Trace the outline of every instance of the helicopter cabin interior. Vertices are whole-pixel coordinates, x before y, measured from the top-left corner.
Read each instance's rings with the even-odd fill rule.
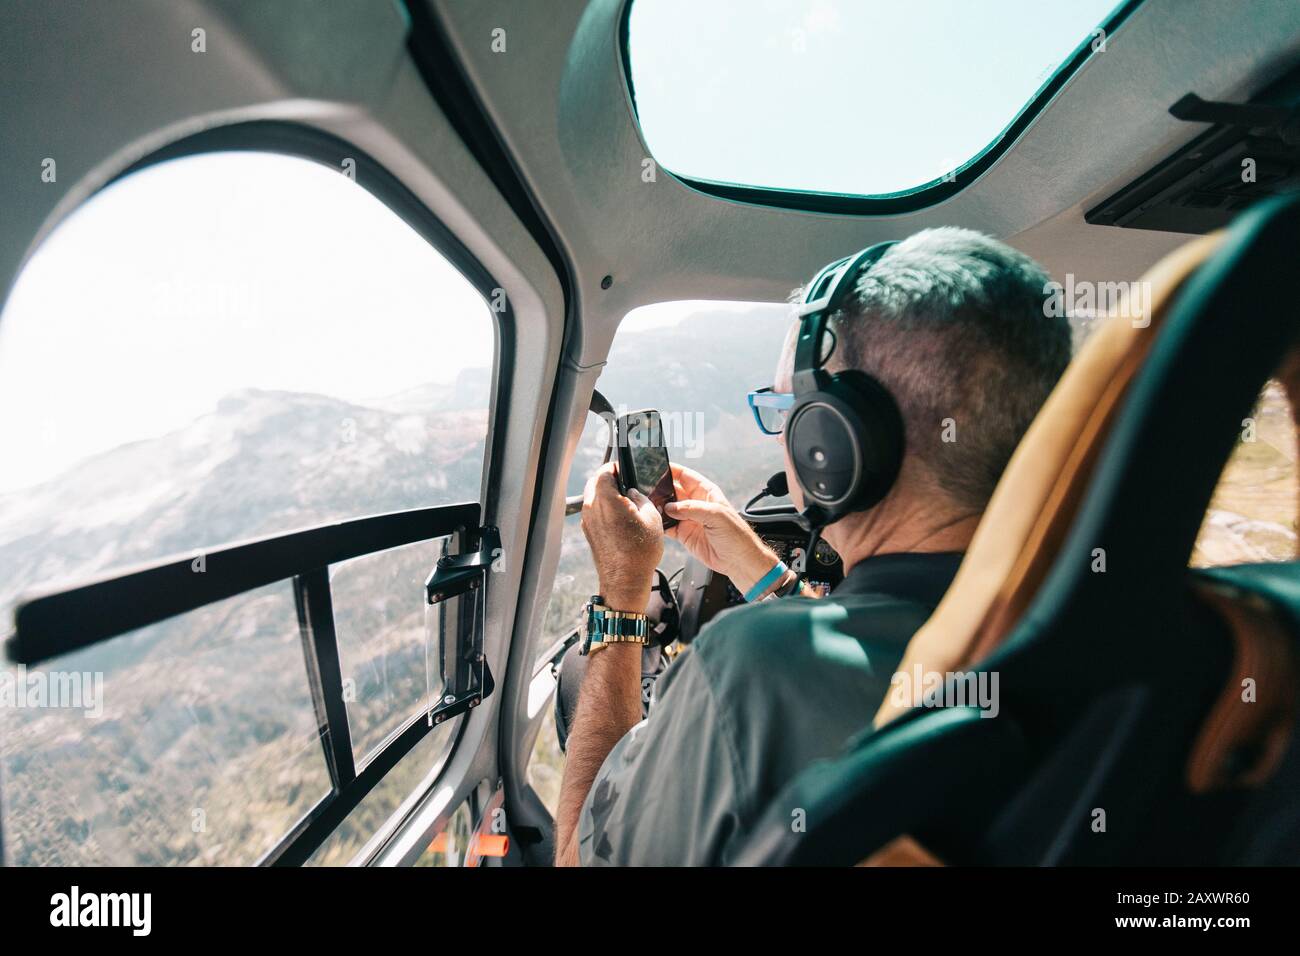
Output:
[[[749,816],[730,864],[1295,864],[1300,858],[1296,409],[1300,408],[1300,318],[1291,286],[1300,236],[1300,3],[1279,0],[1073,0],[1069,4],[699,0],[135,0],[125,5],[49,0],[0,10],[0,281],[0,612],[0,843],[7,866],[152,865],[552,866],[566,763],[563,670],[580,667],[584,608],[599,586],[581,517],[588,480],[616,453],[618,421],[650,408],[672,462],[709,476],[757,535],[821,595],[845,579],[844,561],[792,501],[778,445],[745,395],[770,383],[792,322],[791,292],[854,251],[948,225],[988,235],[1042,264],[1068,318],[1074,355],[1001,476],[951,586],[903,652],[898,673],[941,674],[932,695],[998,678],[997,711],[893,701]],[[684,647],[747,592],[668,537],[652,585],[644,708]],[[1113,839],[1092,840],[1101,806]]]

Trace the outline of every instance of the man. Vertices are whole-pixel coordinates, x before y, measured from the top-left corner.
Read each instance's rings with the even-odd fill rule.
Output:
[[[879,504],[828,525],[823,537],[843,558],[846,577],[830,596],[817,601],[796,597],[766,601],[718,615],[660,678],[650,718],[641,722],[639,645],[611,644],[590,657],[570,733],[556,825],[557,864],[722,864],[733,858],[766,805],[788,781],[815,760],[836,755],[848,738],[869,726],[909,639],[930,614],[949,584],[1008,459],[1070,359],[1069,323],[1044,308],[1048,276],[1031,258],[968,229],[925,230],[892,247],[858,279],[848,305],[832,322],[836,345],[827,368],[866,370],[890,391],[904,420],[905,450],[897,480]],[[642,611],[662,549],[662,522],[648,499],[620,496],[609,465],[587,484],[582,521],[608,608]],[[678,501],[666,509],[680,523],[666,532],[752,599],[793,584],[789,577],[772,579],[776,559],[711,481],[685,468],[673,468]],[[778,361],[774,393],[791,392],[795,325]],[[804,508],[787,449],[785,467],[795,505]]]

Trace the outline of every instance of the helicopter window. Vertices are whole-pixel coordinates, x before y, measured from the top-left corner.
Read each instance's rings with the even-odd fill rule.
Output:
[[[423,583],[440,556],[447,539],[441,538],[356,558],[331,567],[330,581],[344,692],[355,759],[360,766],[395,731],[418,710],[429,709],[431,695],[437,692],[436,657],[439,648],[428,645],[424,617]]]
[[[442,553],[463,551],[480,520],[496,331],[485,280],[465,277],[462,251],[443,251],[366,187],[367,177],[293,155],[242,151],[193,154],[148,165],[105,187],[62,222],[30,257],[0,315],[0,438],[7,455],[0,481],[0,606],[8,660],[0,665],[0,776],[8,862],[85,864],[301,862],[338,829],[320,857],[348,860],[443,763],[461,722],[457,715],[435,726],[423,716],[442,680],[424,621],[424,580]]]
[[[654,304],[633,310],[623,319],[597,386],[619,415],[647,407],[660,410],[664,438],[672,462],[700,471],[717,483],[732,502],[739,505],[759,490],[783,462],[778,444],[755,428],[747,402],[748,391],[771,383],[790,320],[789,305],[764,303],[681,301]],[[574,622],[581,607],[595,590],[595,571],[576,515],[565,522],[559,567],[546,621],[546,645]],[[565,494],[577,495],[604,459],[609,432],[602,418],[589,415],[572,462]],[[684,562],[684,550],[668,539],[664,560],[670,571]]]
[[[779,444],[756,428],[746,400],[749,391],[771,383],[792,315],[787,304],[740,302],[679,301],[654,304],[633,310],[623,319],[597,386],[619,415],[646,407],[660,410],[664,438],[672,462],[700,471],[719,484],[733,504],[742,505],[783,465]],[[560,556],[539,653],[576,626],[581,608],[597,588],[596,573],[576,514],[564,522]],[[529,783],[554,814],[563,760],[549,707],[527,766]],[[565,494],[577,495],[604,459],[609,429],[600,417],[589,414],[571,465]],[[669,575],[685,564],[685,550],[667,538],[663,569]]]
[[[88,200],[35,252],[17,281],[0,320],[0,443],[7,451],[0,476],[0,609],[19,591],[168,554],[368,514],[479,499],[494,339],[490,307],[477,289],[430,244],[358,182],[313,161],[275,154],[212,153],[164,162],[128,176]]]
[[[1274,380],[1266,385],[1249,417],[1243,420],[1238,442],[1221,475],[1199,533],[1190,564],[1196,568],[1246,563],[1290,561],[1297,557],[1297,502],[1300,498],[1300,486],[1296,466],[1296,435],[1291,408],[1282,385]]]
[[[756,492],[783,463],[778,444],[755,428],[747,397],[750,390],[771,384],[791,320],[790,305],[780,303],[683,301],[660,303],[635,309],[624,318],[598,385],[619,413],[646,407],[659,409],[671,461],[702,472],[716,482],[733,503],[739,504]]]
[[[779,0],[756,7],[750,0],[702,3],[691,0],[634,0],[627,15],[625,61],[642,134],[654,160],[674,174],[697,182],[857,197],[885,197],[909,193],[943,182],[995,148],[1020,116],[1037,108],[1041,92],[1085,56],[1104,50],[1106,24],[1119,13],[1115,0],[1077,0],[1068,4],[1017,0],[973,3],[962,0],[915,0],[909,3],[862,3],[857,0]],[[898,77],[908,77],[905,95],[899,93]],[[863,96],[845,96],[847,90],[868,91]]]
[[[38,669],[13,672],[15,705],[3,709],[4,801],[7,863],[21,865],[247,865],[255,862],[331,789],[307,683],[304,679],[292,588],[284,581],[133,632],[115,640],[57,658]]]

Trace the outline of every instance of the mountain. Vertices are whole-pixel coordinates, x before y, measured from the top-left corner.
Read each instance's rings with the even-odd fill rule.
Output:
[[[491,370],[486,368],[469,368],[461,370],[453,384],[429,383],[370,400],[363,403],[368,407],[406,414],[422,414],[434,411],[445,411],[488,408],[490,404],[491,388]]]
[[[214,411],[181,430],[98,454],[50,482],[0,497],[0,608],[31,587],[81,578],[105,570],[234,541],[362,515],[478,498],[487,408],[425,414],[385,411],[319,395],[245,389],[222,398]]]
[[[51,663],[32,675],[0,668],[0,681],[40,680],[45,673],[84,674],[88,688],[99,682],[99,716],[68,707],[0,708],[0,756],[7,857],[17,864],[252,863],[329,789],[302,653],[292,589],[283,582],[167,620]],[[468,389],[421,413],[416,401],[384,410],[311,394],[247,390],[225,396],[212,413],[173,433],[115,448],[40,486],[0,498],[0,608],[25,591],[210,546],[368,514],[478,498],[487,406],[466,407],[474,393]],[[422,581],[439,557],[440,542],[423,542],[331,567],[335,617],[354,747],[359,761],[438,689],[423,628]],[[346,861],[437,759],[441,732],[365,801],[331,843],[328,860]],[[486,370],[468,380],[477,388],[487,381]]]

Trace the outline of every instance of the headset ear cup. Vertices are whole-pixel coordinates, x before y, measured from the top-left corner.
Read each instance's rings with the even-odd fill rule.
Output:
[[[905,430],[900,410],[888,389],[872,376],[860,370],[845,370],[832,377],[829,389],[857,411],[859,452],[862,463],[862,477],[851,510],[864,510],[875,505],[887,495],[898,477],[905,451]]]
[[[898,476],[904,452],[904,429],[900,411],[887,389],[871,376],[855,369],[832,376],[825,387],[802,398],[792,410],[786,432],[786,443],[806,504],[819,508],[830,523],[854,511],[867,510],[886,496]]]
[[[881,242],[823,268],[808,287],[798,311],[800,325],[794,358],[793,383],[796,402],[787,421],[785,433],[787,451],[804,498],[805,516],[817,529],[851,512],[872,507],[886,495],[899,474],[904,452],[903,422],[897,405],[886,388],[866,373],[854,370],[828,375],[822,349],[832,317],[844,306],[858,281],[897,242]]]
[[[861,483],[862,465],[859,449],[857,414],[852,407],[830,392],[819,389],[800,400],[792,410],[786,429],[786,445],[807,506],[817,506],[831,521],[845,514],[856,497]]]

